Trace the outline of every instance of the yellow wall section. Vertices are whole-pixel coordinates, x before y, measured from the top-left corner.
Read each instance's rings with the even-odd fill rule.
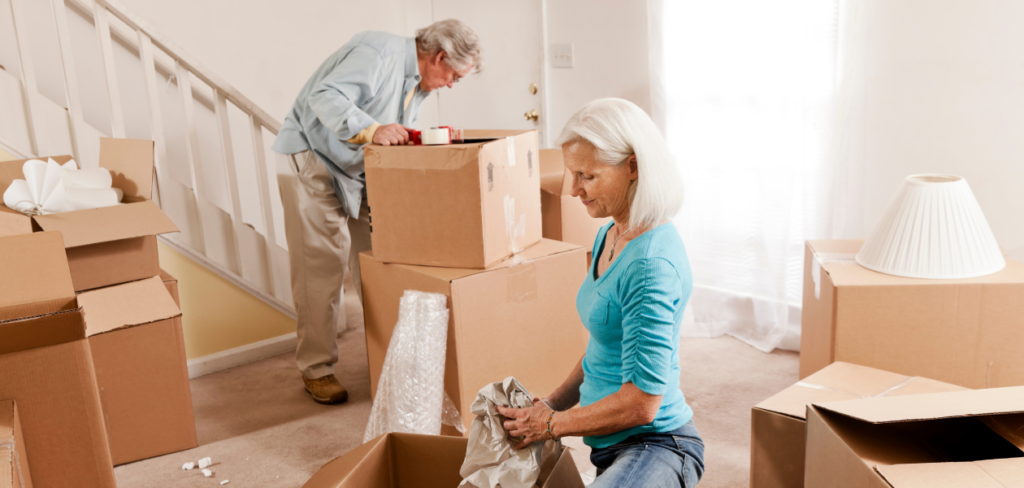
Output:
[[[262,301],[178,252],[165,244],[159,243],[160,267],[178,279],[184,336],[187,358],[192,359],[295,332],[296,328],[295,321]]]
[[[12,161],[16,159],[16,158],[2,149],[0,149],[0,162],[7,161]]]

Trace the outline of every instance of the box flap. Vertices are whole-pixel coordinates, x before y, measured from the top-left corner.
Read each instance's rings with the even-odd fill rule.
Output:
[[[464,139],[468,141],[473,140],[491,140],[501,138],[514,136],[532,131],[532,129],[528,130],[470,130],[468,129],[463,131]]]
[[[125,202],[134,199],[151,200],[154,164],[154,142],[149,140],[141,140],[101,138],[99,151],[100,167],[110,171],[112,178],[112,186],[120,189],[124,192]]]
[[[872,271],[857,264],[855,258],[864,241],[860,240],[820,240],[806,242],[822,269],[829,273],[834,286],[874,286],[931,285],[992,283],[1024,283],[1024,264],[1004,255],[1007,264],[1003,270],[989,275],[971,278],[942,280],[903,277]]]
[[[395,146],[365,145],[364,150],[364,163],[367,168],[378,168],[432,170],[454,170],[462,168],[469,164],[478,164],[478,153],[480,148],[485,142],[451,145],[425,146],[415,146],[403,145]]]
[[[998,459],[970,462],[931,463],[915,464],[881,465],[875,467],[878,472],[892,488],[959,488],[963,487],[980,488],[1007,488],[1024,486],[1024,459]]]
[[[107,207],[54,214],[34,217],[35,222],[45,231],[59,231],[63,233],[65,246],[70,248],[105,242],[167,233],[178,232],[177,227],[152,200]]]
[[[0,446],[4,446],[6,444],[13,444],[14,440],[14,410],[15,406],[13,400],[8,400],[4,401],[0,401]]]
[[[55,312],[74,305],[75,295],[61,234],[57,232],[41,232],[37,233],[0,237],[0,289],[0,321]]]
[[[390,484],[388,478],[389,468],[389,439],[387,433],[357,447],[324,465],[304,484],[302,488],[327,488],[362,487],[375,488],[379,486],[387,488]]]
[[[85,328],[84,319],[81,309],[77,309],[28,318],[22,318],[0,322],[0,355],[10,353],[76,341],[85,338]]]
[[[161,268],[160,271],[160,275],[159,275],[161,279],[164,283],[171,282],[177,282],[177,279],[174,277],[169,273]]]
[[[464,277],[497,269],[506,268],[549,256],[583,248],[574,244],[546,239],[542,239],[540,242],[509,258],[494,264],[484,269],[452,268],[391,263],[390,266],[402,266],[419,273],[438,278],[447,281],[453,281]],[[372,258],[372,250],[362,253]]]
[[[567,178],[561,149],[544,149],[539,151],[539,163],[541,174],[541,189],[550,193],[558,195],[567,195],[571,194],[571,180]]]
[[[85,312],[87,336],[92,336],[120,328],[145,324],[176,317],[181,314],[159,276],[147,279],[81,293],[78,297],[79,304]]]
[[[32,232],[32,227],[31,218],[8,208],[0,203],[0,236],[27,234]]]
[[[902,422],[962,417],[971,417],[1024,412],[1024,386],[937,393],[821,403],[814,403],[816,407],[874,424]]]

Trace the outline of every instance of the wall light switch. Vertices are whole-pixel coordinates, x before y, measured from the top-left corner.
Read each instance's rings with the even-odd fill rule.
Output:
[[[573,43],[565,43],[563,44],[551,44],[551,66],[557,68],[574,68]]]

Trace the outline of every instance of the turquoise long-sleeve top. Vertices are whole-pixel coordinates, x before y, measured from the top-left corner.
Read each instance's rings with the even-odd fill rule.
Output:
[[[629,242],[601,276],[596,276],[597,264],[604,248],[611,222],[599,231],[593,247],[593,262],[576,300],[577,310],[590,336],[583,363],[584,380],[580,388],[580,405],[588,406],[620,390],[622,385],[630,382],[647,394],[664,396],[654,422],[608,435],[584,437],[584,443],[595,448],[608,447],[636,434],[666,432],[679,428],[691,420],[693,413],[679,387],[680,361],[678,350],[683,312],[693,289],[691,271],[683,243],[674,225],[669,222],[646,232]]]
[[[358,216],[364,192],[365,176],[362,147],[365,141],[354,138],[372,125],[399,123],[410,128],[415,125],[420,106],[429,93],[416,88],[420,81],[415,40],[383,32],[361,32],[324,61],[302,88],[284,121],[272,148],[276,152],[288,155],[311,149],[334,177],[335,192],[348,216]],[[409,98],[412,103],[402,103]]]

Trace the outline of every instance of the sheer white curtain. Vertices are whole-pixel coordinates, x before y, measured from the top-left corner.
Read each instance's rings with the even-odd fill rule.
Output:
[[[653,116],[661,124],[684,177],[685,207],[674,221],[685,240],[696,286],[684,320],[684,336],[696,337],[732,335],[766,352],[775,348],[798,349],[803,269],[803,240],[833,237],[836,203],[833,190],[840,165],[834,155],[839,141],[832,137],[836,111],[839,0],[650,0],[651,23]]]

